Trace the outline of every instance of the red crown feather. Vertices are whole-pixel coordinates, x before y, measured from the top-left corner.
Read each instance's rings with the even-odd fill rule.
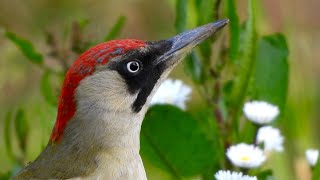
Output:
[[[71,119],[74,115],[76,111],[76,103],[74,97],[75,91],[79,84],[81,80],[90,75],[94,72],[96,66],[106,64],[109,59],[125,53],[131,50],[135,49],[139,47],[143,47],[146,45],[144,41],[131,39],[124,40],[115,40],[104,43],[91,48],[80,56],[73,64],[67,72],[64,81],[62,88],[61,94],[59,99],[58,112],[57,118],[51,136],[50,140],[56,143],[61,139],[64,130],[67,124]]]

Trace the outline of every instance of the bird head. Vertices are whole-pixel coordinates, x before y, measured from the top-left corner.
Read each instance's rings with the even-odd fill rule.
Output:
[[[80,56],[73,64],[67,72],[63,85],[59,101],[58,112],[57,119],[51,137],[51,142],[59,142],[64,133],[67,126],[76,116],[83,119],[88,119],[87,123],[95,123],[92,121],[103,121],[99,114],[110,114],[108,115],[127,114],[141,116],[142,119],[153,95],[163,81],[171,71],[183,58],[189,52],[197,45],[206,39],[227,24],[228,20],[220,20],[177,35],[169,39],[154,42],[130,39],[109,41],[93,47]]]

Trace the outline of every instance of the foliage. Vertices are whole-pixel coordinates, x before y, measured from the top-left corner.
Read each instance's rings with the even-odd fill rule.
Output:
[[[203,110],[198,114],[192,114],[169,105],[155,106],[150,108],[146,115],[141,132],[141,152],[144,162],[147,162],[171,175],[175,179],[182,179],[196,177],[202,177],[202,179],[212,179],[213,174],[220,169],[228,169],[239,170],[230,164],[225,155],[225,148],[234,143],[255,141],[257,127],[246,121],[243,121],[241,109],[245,100],[252,99],[264,100],[279,106],[281,113],[284,109],[287,95],[288,83],[288,49],[285,36],[279,33],[265,36],[260,35],[256,28],[256,16],[257,6],[255,0],[248,0],[248,18],[241,29],[235,0],[195,0],[193,4],[185,0],[176,0],[176,19],[175,26],[176,32],[181,32],[189,28],[190,17],[187,10],[189,6],[193,6],[197,26],[208,23],[227,16],[230,20],[229,33],[222,33],[204,42],[185,59],[185,70],[201,95],[205,102]],[[6,32],[6,37],[14,43],[30,61],[38,65],[43,71],[41,82],[41,92],[47,103],[56,107],[60,88],[64,74],[73,60],[90,46],[97,43],[89,38],[85,38],[85,27],[90,23],[86,20],[81,20],[72,24],[72,30],[69,34],[71,40],[69,49],[59,50],[62,45],[57,42],[57,35],[47,32],[47,45],[50,50],[50,54],[38,53],[31,42],[11,32]],[[20,109],[15,114],[14,124],[10,123],[13,116],[12,112],[7,112],[4,128],[5,132],[4,137],[8,154],[19,168],[27,162],[26,151],[28,144],[28,137],[31,127],[27,123],[24,110]],[[103,39],[105,41],[113,39],[118,37],[126,21],[126,17],[120,16],[107,34]],[[252,175],[256,175],[263,180],[273,175],[272,170],[262,169],[247,172]],[[22,153],[18,154],[12,151],[13,134],[15,134]],[[59,65],[58,69],[46,65],[49,57],[54,59]],[[0,176],[1,179],[7,179],[13,171]],[[214,42],[218,44],[216,51],[211,49]],[[319,171],[319,164],[314,172],[316,177]],[[71,52],[75,56],[66,56]],[[229,42],[224,42],[227,35]],[[218,55],[213,56],[213,50]],[[228,72],[228,76],[222,75]]]
[[[279,106],[280,110],[284,110],[285,103],[288,83],[288,59],[287,61],[288,53],[288,48],[286,44],[285,37],[280,34],[274,34],[272,35],[264,36],[258,40],[257,51],[255,67],[255,71],[253,75],[254,79],[253,86],[254,86],[253,90],[252,95],[255,99],[261,99],[270,102]]]
[[[17,166],[22,166],[24,165],[26,160],[27,146],[27,141],[29,133],[29,126],[27,121],[26,120],[25,112],[21,109],[20,109],[15,112],[15,114],[14,123],[12,123],[13,118],[12,114],[14,114],[12,112],[8,112],[5,119],[4,132],[5,145],[7,153],[9,157],[9,158],[13,160]],[[21,155],[15,153],[12,142],[17,141],[20,152],[21,150]],[[6,174],[11,174],[14,172],[9,172]],[[2,177],[7,177],[5,173]]]
[[[59,49],[65,45],[57,43],[58,35],[51,32],[45,32],[46,36],[46,43],[49,48],[49,54],[42,54],[37,51],[32,43],[12,32],[7,31],[5,35],[9,40],[17,46],[30,62],[34,63],[44,71],[41,80],[40,89],[45,101],[52,106],[56,107],[58,103],[58,98],[60,91],[60,87],[64,78],[65,73],[69,67],[69,65],[74,59],[85,51],[88,47],[98,42],[90,41],[84,37],[84,30],[89,22],[85,19],[73,22],[71,30],[69,33],[71,46],[67,49],[61,50]],[[0,174],[0,179],[7,179],[14,174],[22,167],[26,165],[26,163],[30,161],[27,156],[28,137],[32,127],[30,127],[27,120],[26,113],[23,109],[18,109],[15,113],[14,123],[12,123],[13,117],[13,112],[7,112],[4,123],[4,137],[6,150],[7,154],[14,163],[15,167],[13,167],[12,171],[4,174]],[[125,16],[120,16],[115,24],[107,34],[105,39],[112,39],[119,35],[124,25],[125,21]],[[46,64],[52,57],[57,63],[59,67],[53,67]],[[19,151],[17,152],[12,142],[18,142]],[[73,56],[68,56],[66,52],[76,54]],[[42,124],[48,124],[51,122],[46,122]]]
[[[154,159],[158,159],[162,167],[170,171],[175,176],[179,178],[183,176],[190,176],[203,173],[211,169],[216,157],[221,155],[215,153],[215,149],[217,149],[211,141],[205,135],[199,123],[189,114],[173,106],[153,106],[148,112],[144,120],[141,135],[142,139],[141,146],[141,153],[143,158],[147,160]],[[165,128],[165,133],[162,132]]]
[[[316,163],[314,170],[313,168],[313,173],[312,180],[316,180],[320,178],[320,162],[318,159],[317,165]]]
[[[27,40],[24,39],[11,32],[6,32],[5,34],[7,38],[11,40],[12,42],[16,44],[16,46],[20,48],[20,49],[27,58],[34,63],[39,64],[41,64],[43,61],[43,57],[40,53],[36,52],[32,43]]]
[[[249,143],[255,140],[255,132],[257,127],[247,122],[245,124],[245,128],[241,128],[242,121],[240,112],[244,101],[248,98],[268,101],[277,105],[283,110],[286,97],[288,81],[288,50],[284,36],[280,34],[271,35],[260,37],[256,30],[256,5],[254,0],[248,0],[248,18],[243,29],[240,36],[240,28],[235,2],[230,0],[225,4],[226,15],[230,18],[229,44],[230,49],[223,43],[220,44],[217,59],[213,59],[211,55],[212,54],[211,45],[217,39],[210,39],[199,46],[198,50],[194,50],[185,62],[187,75],[189,74],[194,83],[199,87],[200,92],[207,103],[207,108],[212,108],[213,116],[210,120],[214,122],[218,128],[211,129],[210,136],[213,149],[207,149],[207,153],[211,151],[221,161],[212,159],[210,168],[205,171],[194,171],[201,163],[205,164],[208,161],[204,160],[199,164],[199,160],[193,159],[193,155],[188,155],[188,153],[196,152],[202,154],[200,149],[193,151],[193,146],[185,144],[185,147],[180,149],[170,149],[177,146],[171,144],[183,141],[183,139],[190,139],[190,135],[179,136],[179,130],[188,129],[188,123],[187,112],[179,112],[187,114],[177,117],[174,112],[170,112],[169,107],[158,107],[151,108],[148,112],[142,128],[142,154],[144,159],[153,162],[157,166],[165,170],[177,179],[182,179],[186,177],[193,177],[197,175],[202,174],[203,179],[211,179],[209,174],[213,175],[219,168],[231,167],[218,145],[222,141],[225,148],[231,143],[235,143],[242,140]],[[198,25],[210,22],[221,16],[217,12],[217,17],[212,15],[219,10],[221,1],[204,1],[198,0],[195,5],[195,9],[197,17]],[[187,2],[182,0],[178,0],[176,6],[177,13],[176,24],[176,31],[180,32],[186,29],[188,22]],[[178,162],[181,161],[187,162],[192,161],[193,169],[189,169],[188,173],[184,173],[172,162]],[[250,175],[255,175],[262,179],[266,179],[272,175],[272,170],[264,170],[260,171],[249,171]],[[230,70],[234,72],[234,77],[229,80],[222,79],[221,74]],[[198,131],[199,128],[206,123],[197,120],[197,125],[193,125],[193,129],[188,132]],[[159,130],[150,130],[146,137],[146,129],[150,128],[151,124]],[[174,135],[170,133],[173,126],[177,130]],[[168,134],[156,133],[161,130],[165,129]],[[188,170],[189,166],[186,162],[183,167]],[[179,121],[185,121],[185,123],[178,124]],[[207,129],[202,129],[203,133],[207,132]],[[169,109],[163,113],[164,108]],[[216,65],[211,63],[216,61]],[[170,154],[175,154],[175,156],[170,156]],[[204,140],[209,137],[203,137]]]

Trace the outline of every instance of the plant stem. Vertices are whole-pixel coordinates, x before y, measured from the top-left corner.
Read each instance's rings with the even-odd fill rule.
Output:
[[[220,0],[216,0],[215,5],[214,9],[215,7],[214,15],[214,19],[217,19],[215,20],[219,19],[219,12],[220,6],[222,1]]]
[[[239,77],[235,83],[234,91],[232,97],[232,104],[233,108],[231,108],[230,112],[231,116],[230,117],[230,121],[232,124],[232,128],[234,132],[233,138],[237,139],[239,132],[239,120],[240,110],[244,101],[246,96],[250,78],[253,70],[253,66],[255,61],[255,55],[256,41],[257,37],[255,29],[255,15],[256,17],[255,8],[255,0],[248,0],[248,20],[246,26],[246,36],[245,40],[243,44],[244,46],[244,50],[241,59],[239,71],[238,73]]]

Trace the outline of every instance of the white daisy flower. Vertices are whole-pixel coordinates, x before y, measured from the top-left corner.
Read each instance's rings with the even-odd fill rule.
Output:
[[[319,155],[319,150],[315,149],[308,149],[307,151],[306,149],[305,155],[308,162],[311,166],[315,166],[317,163]]]
[[[228,148],[226,154],[228,158],[232,163],[234,165],[238,167],[247,168],[255,168],[260,166],[266,159],[266,157],[263,152],[260,148],[253,145],[246,144],[244,143],[239,143],[241,144],[234,145]]]
[[[277,106],[273,105],[263,101],[250,101],[252,102],[247,102],[244,104],[243,111],[246,117],[251,121],[258,124],[264,124],[269,123],[276,118],[279,114],[279,110]]]
[[[171,104],[176,106],[182,109],[186,109],[186,101],[189,100],[189,97],[192,91],[191,87],[188,86],[184,84],[181,80],[178,80],[166,79],[160,86],[158,90],[151,101],[151,105],[156,104]]]
[[[271,126],[266,126],[259,128],[257,135],[257,142],[258,144],[263,143],[264,145],[264,150],[268,152],[271,151],[273,151],[282,152],[284,148],[283,147],[284,138],[281,134],[280,130]]]
[[[215,176],[216,180],[257,180],[257,177],[252,177],[247,175],[243,175],[242,172],[232,172],[228,170],[227,171],[221,170],[219,171],[215,174]]]

